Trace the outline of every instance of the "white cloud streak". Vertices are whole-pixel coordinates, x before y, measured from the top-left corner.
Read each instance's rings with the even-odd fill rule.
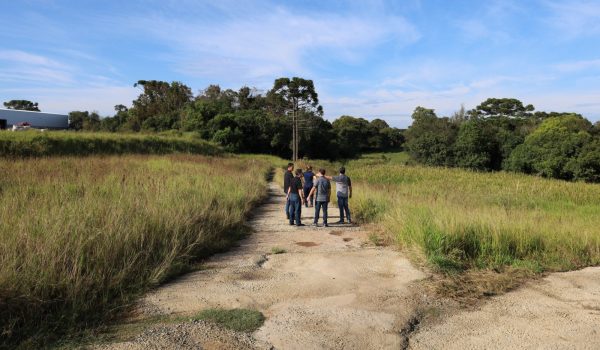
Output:
[[[402,17],[390,16],[373,19],[332,14],[315,14],[311,15],[295,14],[283,8],[275,8],[271,11],[251,16],[235,18],[219,23],[197,21],[187,22],[179,20],[175,21],[165,16],[138,19],[134,24],[138,30],[146,31],[172,48],[172,52],[164,57],[177,71],[200,78],[233,77],[239,80],[255,81],[267,78],[272,81],[273,77],[285,74],[300,74],[309,75],[312,67],[323,61],[326,52],[326,58],[345,63],[356,63],[364,59],[370,50],[383,43],[392,42],[400,46],[412,43],[419,39],[419,32]]]

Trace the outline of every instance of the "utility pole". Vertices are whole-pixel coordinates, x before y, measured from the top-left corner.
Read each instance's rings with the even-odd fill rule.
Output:
[[[292,111],[292,128],[293,144],[292,146],[293,150],[292,161],[295,162],[297,161],[297,149],[296,130],[297,126],[296,119],[296,114],[295,107]]]

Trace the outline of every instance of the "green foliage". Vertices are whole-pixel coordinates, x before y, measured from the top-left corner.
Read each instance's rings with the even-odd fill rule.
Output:
[[[513,98],[489,98],[467,114],[472,118],[506,117],[511,118],[529,118],[534,114],[530,113],[536,108],[531,104],[524,106],[522,102]]]
[[[175,124],[179,117],[178,115],[182,108],[186,106],[191,101],[192,97],[191,89],[185,85],[179,82],[175,82],[169,83],[161,81],[152,80],[148,81],[144,80],[140,80],[133,86],[139,86],[143,87],[143,93],[139,95],[137,99],[133,101],[133,106],[129,111],[129,117],[127,121],[127,128],[133,131],[140,131],[141,129],[161,131],[177,127]]]
[[[492,166],[492,161],[494,150],[493,140],[488,132],[483,122],[476,120],[471,120],[461,124],[457,139],[454,146],[456,165],[460,167],[478,170],[489,170]]]
[[[25,132],[6,132],[0,133],[0,157],[31,157],[69,155],[120,154],[153,154],[186,153],[210,155],[217,155],[223,152],[221,148],[212,143],[195,138],[139,134],[84,133],[80,132],[61,132],[49,131],[42,133],[33,130]]]
[[[465,113],[463,108],[451,118],[438,118],[432,110],[417,106],[413,114],[413,123],[405,133],[407,139],[406,148],[413,159],[422,164],[457,167],[479,170],[508,170],[567,180],[581,180],[589,182],[598,182],[597,145],[593,141],[598,128],[580,115],[575,113],[535,112],[532,105],[524,105],[521,101],[514,99],[496,99],[492,98],[485,101],[474,109]]]
[[[519,171],[548,177],[569,180],[574,179],[577,166],[577,158],[585,144],[591,141],[592,137],[589,132],[591,128],[591,123],[582,117],[575,115],[548,118],[534,131],[526,138],[523,144],[518,146],[511,155],[507,163],[507,170]]]
[[[27,100],[9,100],[11,101],[4,102],[3,105],[8,109],[35,111],[40,112],[40,109],[38,107],[38,103]]]
[[[575,180],[581,180],[593,183],[600,183],[600,137],[596,137],[594,140],[584,145],[581,150],[575,162],[571,166]]]
[[[256,310],[244,309],[233,309],[229,310],[221,309],[208,309],[202,311],[191,319],[196,320],[203,320],[216,323],[226,328],[241,332],[251,332],[256,330],[261,327],[265,320],[264,314]]]
[[[271,250],[272,254],[282,254],[288,252],[284,249],[279,247],[273,247]]]
[[[391,128],[384,120],[376,119],[370,123],[362,118],[346,117],[334,126],[322,117],[323,111],[318,102],[318,95],[311,80],[296,77],[275,79],[273,87],[264,96],[255,89],[244,86],[238,90],[223,89],[218,85],[210,85],[194,98],[188,86],[178,82],[151,81],[141,80],[134,85],[143,88],[143,92],[137,98],[130,109],[123,105],[115,106],[115,116],[100,118],[96,112],[74,111],[70,113],[70,129],[80,131],[139,132],[195,132],[204,139],[219,143],[225,150],[241,153],[260,153],[276,155],[287,158],[291,157],[293,136],[292,119],[296,118],[298,127],[297,136],[299,140],[298,156],[323,159],[352,158],[363,152],[400,149],[405,139],[399,129]]]
[[[87,111],[73,111],[69,113],[69,128],[73,130],[79,131],[83,130],[90,131],[100,131],[101,125],[100,116],[95,112],[90,113]]]
[[[417,107],[412,115],[413,122],[406,132],[406,147],[410,155],[419,162],[429,165],[435,165],[450,166],[454,164],[453,144],[457,136],[458,130],[457,126],[448,118],[438,118],[434,110],[421,107]]]

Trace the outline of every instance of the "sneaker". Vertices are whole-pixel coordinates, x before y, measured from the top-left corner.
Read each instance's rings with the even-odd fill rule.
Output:
[[[328,227],[330,226],[326,223],[322,226],[327,227]]]
[[[305,224],[300,223],[300,224],[295,225],[298,227],[307,226]]]
[[[344,224],[344,221],[340,221],[342,220],[336,222],[333,224]]]
[[[313,223],[312,226],[317,227],[319,227],[318,223]]]
[[[293,226],[294,224],[295,223],[291,222],[288,224]]]

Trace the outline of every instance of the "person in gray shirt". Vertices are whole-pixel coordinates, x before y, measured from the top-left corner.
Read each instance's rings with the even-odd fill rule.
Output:
[[[331,177],[326,176],[326,178],[335,182],[336,184],[336,188],[339,211],[340,211],[340,220],[335,224],[343,224],[346,216],[348,223],[352,224],[348,201],[352,196],[352,188],[351,179],[345,174],[346,170],[345,167],[341,167],[339,170],[340,175]]]
[[[331,186],[329,180],[324,177],[326,172],[325,169],[319,169],[319,175],[317,179],[314,183],[313,187],[309,194],[309,198],[315,198],[315,212],[314,221],[313,225],[318,226],[318,222],[321,209],[322,207],[323,213],[323,222],[325,227],[328,227],[327,219],[327,215],[328,203],[330,199],[331,190]]]

